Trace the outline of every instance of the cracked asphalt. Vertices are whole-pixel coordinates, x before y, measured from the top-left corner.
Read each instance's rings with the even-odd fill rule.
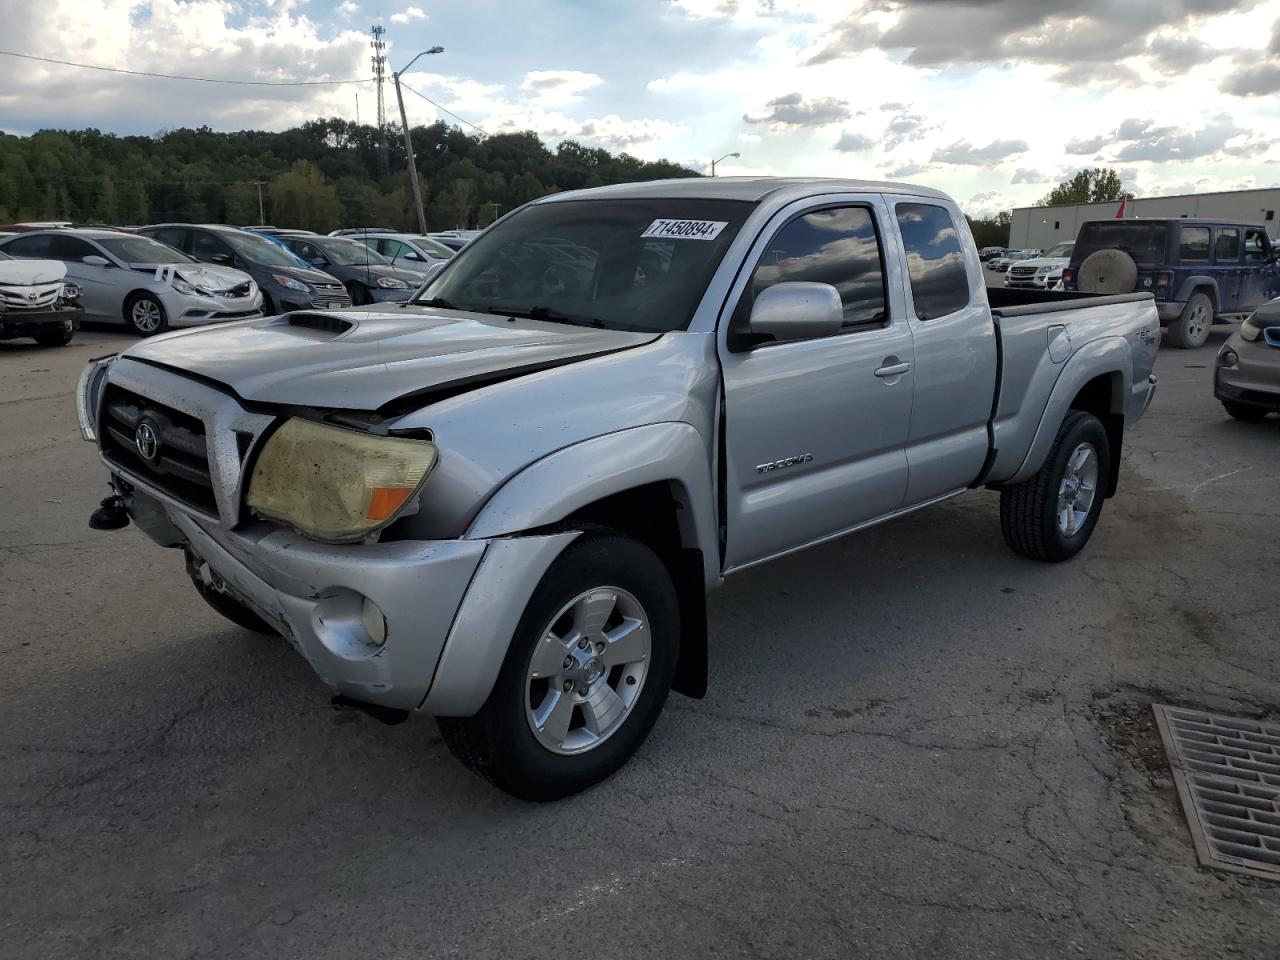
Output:
[[[1274,717],[1280,708],[1275,602],[1268,584],[1276,561],[1280,418],[1251,426],[1230,421],[1210,394],[1213,355],[1227,333],[1220,327],[1202,350],[1160,352],[1160,390],[1149,414],[1127,438],[1120,495],[1108,503],[1090,548],[1070,564],[1044,567],[1015,557],[1001,543],[996,496],[985,491],[737,576],[710,599],[712,687],[702,702],[675,696],[638,758],[602,787],[555,805],[528,805],[497,793],[453,762],[427,718],[392,727],[330,708],[327,692],[286,644],[242,632],[206,608],[189,586],[178,554],[154,547],[136,530],[94,534],[84,520],[106,490],[103,471],[76,432],[71,394],[82,361],[128,343],[124,335],[87,331],[65,350],[0,343],[0,957],[9,958],[533,958],[556,952],[606,957],[1133,958],[1275,957],[1280,936],[1280,885],[1199,869],[1149,717],[1152,699]]]

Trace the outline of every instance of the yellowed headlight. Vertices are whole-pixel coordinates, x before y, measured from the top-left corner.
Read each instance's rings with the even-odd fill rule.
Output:
[[[1253,342],[1257,340],[1261,333],[1261,328],[1254,323],[1254,314],[1250,314],[1240,325],[1239,332],[1243,339],[1249,342]]]
[[[287,421],[270,437],[258,458],[250,483],[246,501],[251,511],[262,517],[281,521],[316,539],[336,541],[358,539],[389,523],[419,490],[439,457],[435,445],[426,441],[375,435],[296,418]]]

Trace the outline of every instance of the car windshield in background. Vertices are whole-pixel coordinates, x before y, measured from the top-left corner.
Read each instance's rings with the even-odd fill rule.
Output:
[[[741,201],[682,199],[552,201],[528,207],[474,240],[418,299],[459,309],[603,326],[615,329],[664,332],[687,328],[709,279],[754,204]]]
[[[194,263],[192,259],[170,246],[145,237],[121,237],[117,238],[98,238],[96,242],[119,260],[130,265],[145,264]]]
[[[1167,224],[1163,222],[1118,221],[1086,223],[1081,230],[1072,252],[1073,260],[1082,261],[1096,251],[1106,249],[1119,249],[1129,254],[1136,263],[1159,263],[1165,261],[1167,245]]]
[[[1055,246],[1043,255],[1047,258],[1070,258],[1073,247],[1073,243],[1065,243]]]
[[[411,237],[414,244],[427,254],[436,259],[451,259],[457,251],[430,237],[416,235]]]
[[[375,265],[390,265],[390,261],[364,244],[353,241],[341,240],[327,240],[323,241],[309,240],[320,250],[331,263],[340,266],[346,266],[370,264]]]
[[[298,267],[302,262],[289,251],[275,243],[253,234],[227,231],[216,235],[227,242],[237,254],[247,261],[265,266]]]

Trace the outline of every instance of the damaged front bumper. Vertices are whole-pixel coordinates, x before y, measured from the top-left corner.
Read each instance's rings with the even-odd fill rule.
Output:
[[[127,490],[126,505],[134,523],[160,545],[185,547],[194,570],[206,586],[236,598],[285,636],[331,689],[353,700],[399,710],[420,710],[443,715],[467,715],[477,710],[488,696],[522,612],[549,563],[577,534],[569,533],[491,540],[405,541],[337,545],[323,544],[265,522],[232,531],[217,528],[118,480],[117,489]],[[384,619],[385,633],[380,637],[370,635],[365,612],[367,600]]]

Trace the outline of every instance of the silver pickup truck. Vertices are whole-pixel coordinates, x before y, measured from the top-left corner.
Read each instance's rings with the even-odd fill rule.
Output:
[[[238,625],[284,635],[342,701],[394,722],[413,710],[434,716],[456,757],[501,788],[524,798],[552,800],[594,784],[624,764],[653,726],[670,690],[701,697],[708,681],[705,594],[735,572],[983,486],[1000,491],[1002,532],[1013,550],[1037,561],[1065,561],[1084,547],[1117,483],[1123,433],[1151,403],[1159,325],[1151,295],[1102,296],[988,289],[963,215],[946,195],[917,187],[858,181],[721,178],[623,185],[556,195],[516,209],[465,248],[407,304],[289,314],[154,337],[86,368],[77,396],[83,433],[96,442],[115,491],[90,520],[99,529],[133,522],[161,546],[180,548],[200,596]]]

